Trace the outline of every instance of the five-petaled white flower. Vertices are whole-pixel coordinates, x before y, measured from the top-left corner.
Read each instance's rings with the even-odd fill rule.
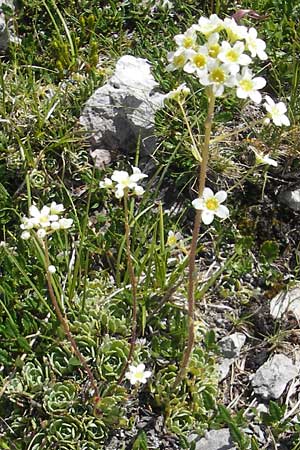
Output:
[[[197,38],[196,29],[195,25],[187,29],[185,33],[181,34],[175,36],[174,39],[176,43],[179,47],[183,47],[185,49],[194,49],[197,45]]]
[[[238,25],[236,21],[232,18],[225,18],[223,24],[224,22],[224,27],[227,33],[228,38],[231,42],[235,42],[239,40],[245,39],[247,36],[247,28],[244,26]]]
[[[265,98],[266,101],[263,105],[267,111],[268,115],[276,126],[280,126],[284,125],[289,126],[290,122],[288,118],[285,114],[287,110],[286,105],[282,102],[275,103],[271,97],[267,96]]]
[[[169,63],[166,68],[167,71],[174,71],[178,69],[182,69],[186,63],[188,59],[188,57],[187,50],[181,47],[174,52],[169,52],[167,56]]]
[[[184,71],[188,73],[192,73],[196,72],[198,76],[198,71],[202,71],[206,69],[209,59],[208,50],[207,46],[200,46],[197,51],[193,50],[190,50],[187,52],[188,56],[188,60],[183,69]]]
[[[201,215],[203,223],[207,225],[213,221],[215,215],[223,220],[229,216],[229,211],[227,207],[221,204],[225,201],[227,197],[227,193],[222,190],[214,194],[210,188],[204,188],[203,192],[202,197],[193,200],[192,204],[195,209],[203,211]]]
[[[143,195],[144,191],[143,187],[137,184],[140,180],[148,176],[148,175],[142,173],[138,167],[132,167],[132,172],[131,176],[127,171],[121,170],[115,170],[110,178],[112,179],[106,178],[98,184],[100,188],[106,188],[114,190],[116,198],[120,198],[124,197],[125,189],[128,193],[128,191],[132,191],[134,195],[140,196]]]
[[[252,57],[258,56],[258,58],[262,60],[266,60],[268,57],[265,51],[266,46],[265,42],[261,39],[257,38],[257,31],[255,28],[251,27],[248,31],[248,32],[245,39],[246,41],[246,47],[250,52]]]
[[[236,42],[232,47],[229,42],[223,40],[220,53],[218,55],[218,59],[227,65],[230,71],[234,75],[238,73],[240,69],[240,65],[244,66],[251,64],[251,58],[247,55],[243,53],[245,48],[244,44],[240,41]]]
[[[248,98],[248,97],[256,103],[260,103],[262,99],[261,93],[258,90],[263,88],[266,84],[266,80],[262,77],[253,77],[252,71],[246,67],[243,69],[241,74],[236,74],[237,92],[236,91],[237,97],[244,99]]]
[[[176,247],[177,246],[182,247],[183,245],[182,236],[180,232],[173,233],[175,232],[171,230],[168,233],[167,245],[172,248]]]
[[[145,365],[142,363],[136,366],[132,365],[129,366],[129,371],[125,372],[125,377],[129,380],[132,385],[134,385],[138,383],[146,383],[148,378],[151,376],[151,371],[146,371],[145,369]]]
[[[209,72],[203,71],[200,77],[200,73],[198,74],[200,83],[205,86],[212,85],[214,94],[217,96],[221,96],[223,94],[225,86],[232,87],[234,86],[236,81],[235,77],[231,74],[227,65],[223,64],[216,60],[212,60],[208,65]]]
[[[198,27],[199,31],[205,35],[209,35],[214,32],[217,32],[223,29],[223,22],[216,14],[212,14],[209,18],[203,17],[200,18],[198,22]]]
[[[275,160],[268,156],[270,155],[265,155],[259,152],[255,149],[253,149],[253,150],[255,154],[255,158],[256,164],[261,164],[270,165],[276,167],[278,166],[278,164],[276,160]]]

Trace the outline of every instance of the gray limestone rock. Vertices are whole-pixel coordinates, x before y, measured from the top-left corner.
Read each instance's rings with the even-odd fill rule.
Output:
[[[300,320],[300,287],[297,286],[289,290],[281,292],[272,299],[270,303],[270,315],[275,319],[279,319],[287,313],[292,312],[297,319]]]
[[[251,381],[254,392],[265,399],[271,399],[269,398],[277,399],[281,396],[285,389],[288,382],[297,376],[299,372],[299,368],[286,356],[282,354],[276,354],[269,360],[260,367],[254,375]]]
[[[222,355],[225,358],[235,358],[239,356],[242,347],[245,343],[246,339],[246,336],[242,333],[236,332],[220,340],[218,344],[219,344]]]
[[[3,52],[8,48],[9,42],[19,43],[20,39],[15,36],[13,28],[13,24],[12,21],[6,21],[5,14],[5,7],[7,7],[14,11],[14,1],[12,0],[0,0],[0,51]]]
[[[219,381],[222,381],[227,375],[229,371],[230,367],[238,357],[240,353],[242,347],[245,343],[247,337],[242,333],[237,332],[220,340],[218,344],[219,344],[222,356],[219,360],[219,366],[218,364],[219,374]]]
[[[195,441],[195,450],[237,450],[237,448],[234,444],[231,438],[229,429],[225,428],[224,429],[212,430],[206,433],[205,437],[204,437],[197,441],[195,438],[198,435],[192,434],[190,437],[189,442]]]
[[[154,126],[155,113],[163,104],[164,95],[157,92],[158,84],[151,73],[149,61],[141,58],[125,55],[118,60],[114,74],[105,85],[97,89],[87,102],[80,118],[80,122],[89,133],[93,149],[119,150],[128,153],[135,153],[139,144],[141,155],[150,154],[155,150],[156,142]]]
[[[279,201],[287,205],[287,206],[295,211],[300,211],[300,188],[293,190],[285,190],[280,192],[278,196]]]
[[[5,18],[4,14],[0,12],[0,51],[4,51],[8,47],[9,41],[9,36]]]

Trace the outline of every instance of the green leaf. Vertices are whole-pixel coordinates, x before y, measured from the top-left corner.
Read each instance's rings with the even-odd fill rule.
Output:
[[[143,431],[141,431],[135,441],[133,445],[132,450],[148,450],[147,439],[146,433]]]
[[[269,412],[272,422],[278,422],[284,415],[285,409],[284,405],[283,407],[279,406],[276,402],[272,401],[270,401],[269,408]]]

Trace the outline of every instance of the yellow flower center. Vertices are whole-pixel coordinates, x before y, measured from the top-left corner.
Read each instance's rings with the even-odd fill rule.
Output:
[[[181,55],[174,56],[173,61],[174,66],[179,67],[183,67],[185,65],[186,59],[184,55],[183,54],[179,54]]]
[[[273,107],[272,107],[271,111],[271,115],[272,117],[276,116],[275,117],[280,115],[278,110],[276,106],[275,106]]]
[[[206,208],[212,211],[214,211],[218,209],[219,205],[219,203],[217,199],[213,197],[214,198],[208,198],[210,199],[206,200],[205,204]]]
[[[193,46],[194,42],[193,38],[189,37],[185,37],[183,40],[183,47],[186,48],[191,48]]]
[[[199,68],[203,68],[206,64],[206,59],[205,55],[201,54],[197,54],[193,57],[193,61],[195,65]]]
[[[225,72],[220,68],[216,68],[211,72],[210,77],[211,80],[216,83],[222,83],[224,82],[226,77],[225,76]]]
[[[142,372],[136,372],[135,375],[134,375],[137,380],[139,380],[143,379],[144,375],[144,373]]]
[[[241,80],[239,84],[240,84],[241,88],[246,91],[251,91],[253,88],[253,82],[250,80]]]
[[[212,58],[216,58],[218,56],[220,49],[220,45],[218,44],[212,44],[209,48],[209,54]]]
[[[170,246],[175,246],[177,242],[177,240],[175,236],[176,235],[171,235],[168,237],[167,244]]]
[[[227,59],[231,62],[233,62],[233,63],[237,61],[239,56],[237,52],[232,49],[230,50],[226,53],[226,55]]]

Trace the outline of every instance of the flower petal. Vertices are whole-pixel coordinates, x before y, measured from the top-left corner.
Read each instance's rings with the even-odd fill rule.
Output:
[[[201,218],[202,216],[202,220],[204,224],[208,225],[212,222],[214,218],[214,214],[211,211],[205,210],[202,213]]]
[[[229,215],[229,211],[227,207],[223,205],[220,205],[218,209],[215,213],[217,216],[218,217],[224,219],[228,217]]]
[[[217,199],[219,203],[221,203],[225,201],[227,197],[227,195],[226,191],[222,190],[220,191],[215,194],[215,198]]]
[[[204,188],[202,196],[204,200],[206,200],[210,198],[214,197],[214,195],[213,191],[209,188]]]

